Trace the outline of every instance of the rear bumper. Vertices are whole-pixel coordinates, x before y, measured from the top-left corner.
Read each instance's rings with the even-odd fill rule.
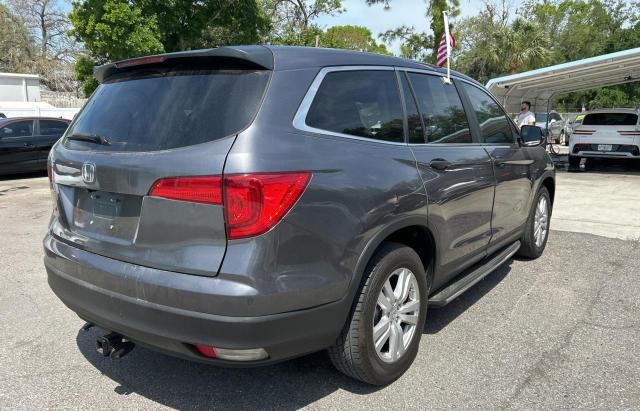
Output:
[[[609,152],[587,151],[580,151],[577,153],[572,153],[571,156],[580,157],[608,158],[621,158],[636,159],[640,159],[640,156],[634,155],[628,152]]]
[[[72,247],[47,235],[44,242],[45,250],[45,263],[50,287],[63,302],[83,319],[107,330],[119,333],[131,340],[152,349],[172,355],[198,361],[223,365],[246,366],[267,364],[306,354],[326,348],[333,343],[341,330],[351,305],[345,300],[297,311],[260,316],[242,317],[223,315],[191,310],[179,306],[167,296],[172,305],[162,304],[162,297],[146,298],[143,283],[148,275],[166,276],[168,272],[137,266],[100,256]],[[244,363],[204,358],[196,353],[190,344],[203,344],[221,348],[240,349],[264,348],[269,356],[266,360]],[[126,295],[117,291],[123,284],[139,291],[138,296]],[[202,281],[202,290],[210,288],[205,282],[215,280],[208,277],[190,276],[192,281]],[[109,270],[96,268],[101,265]]]

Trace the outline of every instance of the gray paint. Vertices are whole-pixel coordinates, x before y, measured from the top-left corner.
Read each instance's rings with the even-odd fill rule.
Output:
[[[315,77],[331,58],[361,66],[380,63],[382,58],[365,54],[320,50],[317,61],[313,61],[314,52],[307,49],[270,48],[275,56],[273,75],[259,112],[250,126],[234,137],[196,146],[153,153],[97,153],[69,150],[57,144],[51,155],[58,183],[70,186],[60,191],[61,214],[52,221],[53,234],[45,238],[46,260],[50,279],[63,273],[112,292],[182,311],[185,316],[225,315],[225,324],[237,317],[258,317],[328,306],[333,302],[340,308],[322,322],[326,330],[322,341],[332,341],[341,330],[367,263],[377,248],[393,231],[413,225],[427,230],[435,241],[435,254],[429,272],[433,276],[434,292],[463,270],[520,237],[533,194],[545,178],[553,178],[553,167],[542,147],[522,149],[519,145],[492,147],[477,143],[465,145],[411,145],[367,140],[301,127],[294,119]],[[162,177],[296,171],[310,171],[314,174],[304,194],[278,225],[258,237],[225,241],[223,212],[219,208],[145,197],[154,181]],[[94,235],[83,238],[79,230],[71,230],[70,202],[79,190],[90,189],[139,197],[142,212],[123,222],[124,237],[135,231],[134,240],[118,245],[115,240]],[[88,160],[96,165],[97,183],[89,187],[80,180],[79,168]],[[453,164],[442,172],[428,165],[435,158],[445,158]],[[437,74],[438,70],[416,63],[407,63],[408,68]],[[59,295],[73,307],[73,292],[60,288]],[[385,65],[399,65],[404,60],[384,58]],[[167,323],[166,329],[151,331],[171,334],[173,326]],[[472,122],[471,129],[476,136],[479,125]],[[182,340],[198,338],[196,332]],[[77,246],[89,252],[74,252]],[[399,71],[403,67],[384,67]]]

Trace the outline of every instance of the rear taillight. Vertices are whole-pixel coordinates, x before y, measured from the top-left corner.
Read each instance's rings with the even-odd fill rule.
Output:
[[[222,204],[222,178],[215,176],[209,177],[191,177],[167,178],[159,180],[154,184],[150,191],[150,195],[160,197],[177,200],[213,204]]]
[[[224,178],[224,199],[228,233],[228,239],[235,239],[255,236],[266,232],[280,220],[302,195],[311,177],[311,173],[287,173],[283,174],[253,174],[229,176]]]
[[[170,178],[159,180],[153,186],[149,195],[184,201],[199,202],[224,205],[227,229],[227,236],[230,240],[250,237],[259,235],[267,231],[280,221],[302,195],[311,178],[311,172],[296,172],[294,173],[271,173],[232,175],[224,177],[192,177]]]

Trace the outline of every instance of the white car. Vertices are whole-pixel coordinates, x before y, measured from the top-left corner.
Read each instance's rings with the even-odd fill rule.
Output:
[[[599,109],[587,113],[581,123],[574,128],[571,136],[569,150],[569,162],[571,168],[579,165],[582,158],[617,158],[640,159],[640,127],[639,118],[640,111],[632,109]]]

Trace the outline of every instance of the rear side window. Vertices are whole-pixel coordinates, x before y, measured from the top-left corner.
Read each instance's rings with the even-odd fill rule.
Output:
[[[24,121],[14,122],[0,128],[0,137],[6,137],[4,138],[15,137],[28,137],[33,135],[33,121],[29,120],[30,121]]]
[[[40,120],[40,135],[57,135],[59,136],[63,134],[66,129],[68,125],[66,122],[54,120]]]
[[[467,118],[460,98],[454,85],[448,85],[444,83],[441,77],[430,75],[410,73],[409,77],[413,86],[424,125],[427,143],[471,143],[472,139]]]
[[[99,145],[88,142],[67,139],[64,144],[71,148],[110,151],[149,151],[162,150],[193,145],[211,141],[235,134],[248,125],[257,111],[269,79],[269,72],[260,70],[202,70],[192,70],[139,72],[122,79],[108,81],[100,85],[67,134],[85,134],[101,136],[108,140],[109,145]]]
[[[395,71],[338,71],[328,73],[324,78],[307,113],[306,124],[311,127],[328,131],[377,140],[396,142],[403,142],[403,115]]]
[[[593,113],[585,116],[582,122],[583,125],[593,125],[628,126],[633,126],[637,124],[638,120],[638,115],[630,113]]]
[[[479,88],[466,83],[462,83],[464,89],[468,96],[475,113],[477,120],[481,130],[481,136],[482,142],[492,144],[510,144],[514,143],[514,136],[510,125],[510,121],[506,114],[498,104],[484,91]]]

